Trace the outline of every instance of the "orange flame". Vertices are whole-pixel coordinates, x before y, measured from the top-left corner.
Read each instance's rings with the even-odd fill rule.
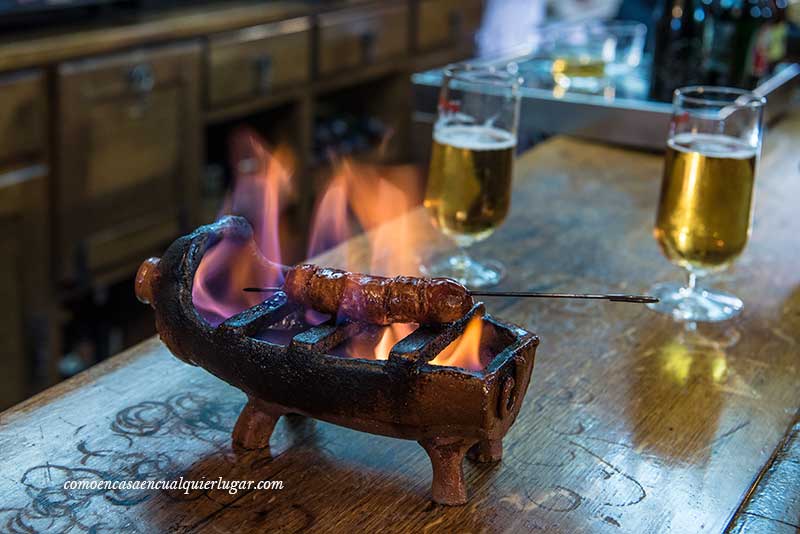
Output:
[[[418,325],[414,323],[404,323],[400,324],[394,324],[384,328],[377,332],[369,332],[365,334],[356,335],[347,342],[336,352],[340,355],[364,359],[387,360],[394,345],[417,329]]]
[[[388,227],[384,224],[401,216],[419,204],[420,196],[419,189],[420,177],[412,167],[381,168],[344,159],[336,163],[333,176],[326,191],[317,205],[313,217],[307,257],[313,257],[353,237],[362,231],[366,232],[371,255],[368,262],[358,255],[358,250],[347,250],[342,268],[358,271],[368,270],[373,274],[395,275],[404,274],[413,275],[419,273],[419,261],[415,254],[411,233],[406,225]]]
[[[475,316],[469,322],[462,335],[445,348],[435,359],[428,362],[435,365],[459,367],[474,370],[480,370],[484,367],[481,361],[480,355],[481,341],[483,330],[483,320],[479,317]]]
[[[419,274],[419,260],[414,254],[411,231],[404,223],[389,225],[384,224],[411,210],[418,202],[419,176],[411,168],[382,169],[344,159],[337,163],[330,184],[315,209],[308,249],[308,257],[313,257],[353,237],[360,230],[366,232],[370,254],[367,260],[359,256],[360,247],[353,247],[344,251],[343,264],[337,266],[352,271],[366,271],[387,276]],[[352,357],[387,360],[392,346],[418,328],[413,324],[394,324],[384,329],[377,343],[368,337],[355,337],[345,351]]]
[[[312,258],[359,235],[363,241],[332,254],[339,263],[333,267],[387,276],[419,275],[419,259],[410,220],[401,216],[419,205],[421,180],[417,171],[411,166],[380,167],[345,159],[335,162],[333,174],[313,213],[307,255]],[[241,292],[241,288],[255,285],[270,286],[283,284],[282,274],[276,266],[281,260],[281,245],[279,235],[279,216],[288,196],[293,194],[292,181],[293,159],[284,147],[271,154],[263,141],[253,131],[241,130],[233,137],[231,154],[236,172],[235,188],[227,203],[226,212],[245,216],[253,225],[258,249],[224,240],[206,253],[197,272],[193,292],[195,305],[209,322],[216,324],[259,302],[262,297],[257,294]],[[417,324],[394,324],[377,333],[355,337],[337,351],[351,357],[386,360],[394,345],[417,328]],[[481,320],[469,322],[464,334],[430,363],[480,369]],[[309,323],[319,323],[319,318],[312,314],[306,317]]]
[[[344,159],[337,163],[328,188],[315,209],[308,252],[310,258],[353,237],[360,230],[365,231],[370,251],[367,261],[359,256],[360,246],[345,250],[342,268],[353,271],[361,271],[390,276],[419,274],[419,261],[414,252],[411,233],[408,224],[385,224],[411,210],[418,203],[419,175],[410,168],[384,169]],[[393,346],[417,328],[415,324],[395,324],[383,329],[379,342],[373,343],[373,339],[356,337],[346,350],[349,356],[382,360],[386,360]]]

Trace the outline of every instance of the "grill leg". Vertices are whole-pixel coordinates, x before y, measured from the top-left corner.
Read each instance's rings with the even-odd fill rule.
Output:
[[[468,455],[471,460],[482,463],[487,463],[500,461],[502,457],[503,448],[501,439],[494,440],[490,439],[485,440],[481,440],[470,448],[468,452]]]
[[[463,460],[468,449],[473,445],[474,441],[465,440],[460,438],[430,438],[419,442],[429,455],[431,461],[433,473],[432,486],[432,497],[434,502],[446,505],[461,505],[467,503],[467,494],[463,471]]]
[[[271,435],[279,418],[287,412],[281,407],[250,397],[238,418],[232,433],[232,438],[234,449],[243,449],[248,450],[268,448]]]

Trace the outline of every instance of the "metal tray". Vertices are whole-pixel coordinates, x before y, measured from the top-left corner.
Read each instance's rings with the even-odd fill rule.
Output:
[[[543,86],[532,63],[524,58],[516,62],[525,82],[522,88],[522,106],[520,122],[520,138],[522,143],[555,134],[566,134],[597,141],[651,150],[662,150],[665,145],[672,104],[646,99],[648,65],[644,64],[639,70],[613,84],[609,84],[596,93],[562,92]],[[754,90],[767,98],[766,121],[771,122],[789,110],[800,82],[800,64],[786,64],[780,66],[772,76]],[[437,98],[442,76],[441,69],[413,74],[415,109],[414,118],[415,122],[434,124]]]

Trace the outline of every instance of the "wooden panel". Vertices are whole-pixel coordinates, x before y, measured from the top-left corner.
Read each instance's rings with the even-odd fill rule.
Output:
[[[0,375],[0,406],[7,407],[24,399],[30,394],[35,380],[34,369],[35,364],[46,367],[51,356],[48,334],[49,307],[47,298],[49,291],[49,262],[47,234],[47,210],[46,169],[45,165],[35,165],[0,174],[0,300],[3,304],[0,308],[0,363],[4,372]]]
[[[319,19],[318,66],[320,75],[329,75],[335,72],[367,65],[399,57],[405,57],[408,50],[408,7],[404,2],[394,6],[356,9],[321,15]]]
[[[59,166],[56,193],[56,212],[58,217],[59,273],[63,279],[73,279],[86,275],[88,242],[97,234],[112,231],[115,226],[123,227],[157,209],[177,214],[184,221],[191,219],[196,210],[199,179],[201,127],[199,101],[200,47],[194,43],[134,51],[130,53],[64,64],[59,68],[58,91],[60,114],[58,122],[57,144]],[[96,254],[89,271],[103,270]],[[103,256],[111,264],[121,259]]]
[[[42,156],[46,140],[45,133],[45,114],[46,108],[45,93],[42,72],[36,71],[25,73],[8,75],[0,78],[0,137],[3,141],[0,145],[0,165],[11,165],[24,161],[29,162]]]
[[[35,384],[50,384],[49,366],[52,361],[52,331],[50,293],[49,216],[47,172],[47,133],[48,107],[44,74],[41,70],[8,74],[0,77],[0,200],[0,303],[0,356],[3,372],[0,376],[0,406],[6,407],[22,400],[31,393]]]
[[[417,18],[417,28],[416,49],[422,51],[428,51],[445,47],[454,47],[471,40],[481,23],[483,0],[421,0],[418,5]]]
[[[28,393],[30,368],[26,361],[22,315],[23,315],[23,299],[21,289],[21,263],[19,259],[19,241],[16,236],[18,229],[18,221],[0,216],[0,278],[0,300],[3,304],[0,308],[0,361],[3,371],[0,375],[0,406],[6,408],[25,398]],[[5,194],[0,188],[0,195]]]
[[[207,77],[209,101],[212,107],[265,95],[289,86],[306,82],[310,79],[311,65],[311,38],[308,18],[301,18],[274,24],[255,27],[215,37],[210,42]]]
[[[770,128],[760,169],[752,241],[732,269],[713,283],[744,298],[744,313],[733,321],[690,329],[643,307],[613,303],[499,299],[486,303],[489,312],[537,332],[542,338],[529,390],[515,424],[504,440],[504,459],[495,465],[464,463],[471,502],[462,507],[433,506],[429,501],[430,461],[417,443],[380,437],[297,418],[279,421],[269,451],[232,451],[229,434],[246,397],[201,369],[181,363],[155,338],[2,415],[0,429],[0,491],[4,497],[0,525],[31,525],[27,533],[79,530],[201,533],[214,532],[260,533],[269,528],[290,532],[387,532],[710,533],[722,532],[793,423],[799,406],[797,350],[800,343],[800,235],[793,224],[800,184],[797,179],[799,116]],[[557,137],[518,159],[512,210],[502,228],[475,249],[475,256],[501,259],[509,271],[503,287],[547,290],[641,292],[657,281],[679,279],[680,271],[663,258],[651,234],[663,157]],[[281,491],[180,491],[102,492],[78,495],[63,488],[65,478],[141,480],[182,477],[193,480],[284,480]],[[396,222],[424,250],[444,250],[446,240],[436,235],[422,209]],[[357,267],[369,269],[369,241],[359,237],[317,261],[334,266],[353,258]],[[774,492],[797,493],[797,480],[770,488]],[[42,503],[65,503],[40,522]]]
[[[133,96],[100,101],[88,111],[87,129],[88,145],[92,153],[88,163],[85,192],[89,198],[98,198],[144,184],[156,177],[170,177],[180,165],[181,125],[181,90],[177,87],[167,87],[147,97],[146,109],[139,110],[139,97]]]
[[[180,231],[180,227],[177,213],[158,213],[139,219],[130,221],[93,235],[88,239],[86,248],[87,264],[90,270],[97,271],[121,262],[131,262],[153,252],[158,245],[164,245],[174,238]]]

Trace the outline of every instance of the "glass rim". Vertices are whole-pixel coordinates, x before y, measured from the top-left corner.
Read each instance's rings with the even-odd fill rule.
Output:
[[[602,22],[603,25],[607,27],[618,27],[643,28],[646,30],[646,24],[640,21],[632,19],[611,19]]]
[[[647,25],[639,21],[631,19],[613,19],[609,20],[593,20],[571,21],[556,21],[542,25],[537,30],[545,34],[549,32],[575,31],[580,30],[588,30],[595,31],[599,30],[613,33],[620,30],[627,33],[639,34],[644,35],[647,31]]]
[[[598,22],[599,27],[613,34],[618,33],[622,33],[631,34],[637,36],[644,36],[647,32],[647,25],[641,22],[629,19],[615,19],[611,20],[603,21]]]
[[[471,63],[453,63],[444,67],[443,71],[444,79],[449,80],[456,80],[460,82],[481,86],[486,86],[506,88],[510,88],[514,90],[518,90],[522,84],[522,78],[517,71],[513,72],[507,69],[499,68],[493,65],[478,65]],[[478,74],[488,74],[495,78],[475,79],[466,75],[467,73]]]
[[[732,87],[722,86],[700,85],[692,85],[675,89],[673,96],[673,104],[686,103],[697,105],[714,106],[726,107],[727,106],[735,106],[741,108],[762,108],[766,103],[766,98],[753,91]],[[727,99],[702,96],[706,93],[717,96],[728,95],[733,98]],[[741,103],[737,103],[737,100],[742,97],[748,97],[748,101]]]

